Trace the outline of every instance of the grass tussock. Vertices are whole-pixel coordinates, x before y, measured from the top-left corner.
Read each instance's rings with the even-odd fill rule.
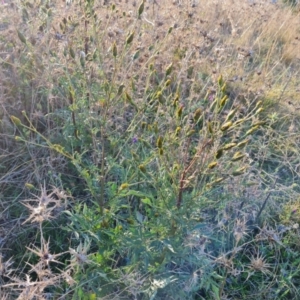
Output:
[[[277,299],[299,299],[299,154],[299,65],[300,31],[299,4],[287,2],[243,1],[92,1],[6,1],[1,6],[0,29],[0,187],[0,269],[1,299]]]

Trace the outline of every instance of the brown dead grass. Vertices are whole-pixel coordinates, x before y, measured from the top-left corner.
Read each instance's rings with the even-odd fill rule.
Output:
[[[221,73],[238,87],[240,80],[254,92],[265,93],[272,89],[274,84],[284,85],[291,72],[296,75],[300,60],[299,53],[299,12],[273,4],[263,2],[251,5],[248,1],[194,1],[195,5],[191,6],[185,1],[164,1],[164,4],[146,3],[145,11],[140,22],[136,23],[137,2],[117,1],[115,11],[111,13],[110,5],[98,5],[95,10],[99,23],[97,34],[99,38],[99,47],[104,57],[104,70],[108,73],[112,69],[111,60],[107,55],[114,41],[120,51],[122,49],[127,33],[134,30],[138,33],[128,54],[132,55],[140,49],[139,59],[133,63],[124,59],[122,67],[127,70],[120,75],[119,81],[125,82],[132,74],[147,72],[146,66],[153,62],[159,71],[171,62],[175,62],[180,74],[185,75],[187,68],[191,66],[210,77],[214,77]],[[52,82],[47,79],[60,77],[61,70],[52,67],[48,53],[55,51],[60,57],[66,46],[72,46],[77,54],[85,49],[82,37],[90,35],[91,28],[85,29],[83,12],[71,6],[67,9],[64,3],[54,1],[51,8],[53,21],[49,29],[45,24],[46,16],[39,11],[39,4],[32,3],[33,9],[23,7],[23,15],[26,8],[29,17],[24,25],[15,7],[6,6],[1,22],[9,22],[8,28],[2,31],[2,57],[12,67],[9,73],[2,74],[4,99],[14,99],[14,108],[15,112],[21,109],[29,110],[32,104],[40,101],[39,95],[31,95],[31,99],[26,101],[26,95],[19,95],[12,86],[20,86],[18,75],[21,67],[18,55],[21,46],[16,34],[18,28],[34,46],[27,58],[31,74],[26,74],[28,85],[36,87],[41,86],[51,88]],[[159,54],[148,50],[150,46],[159,47]],[[171,25],[174,29],[171,35],[165,38],[167,32]],[[65,17],[67,24],[63,30],[60,27]],[[56,106],[62,100],[50,99]],[[295,92],[294,97],[297,102],[300,94]],[[16,105],[18,98],[21,106]]]

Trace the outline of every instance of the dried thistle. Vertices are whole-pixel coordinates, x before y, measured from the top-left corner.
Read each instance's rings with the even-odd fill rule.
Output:
[[[226,256],[226,254],[222,254],[220,257],[216,258],[215,262],[222,265],[227,269],[229,270],[233,270],[234,269],[234,265],[232,259],[228,259]]]
[[[134,299],[137,299],[137,296],[143,288],[144,283],[147,279],[147,275],[144,275],[137,271],[127,272],[123,273],[123,271],[120,272],[122,272],[120,275],[120,281],[128,286],[129,291],[133,296],[134,294]]]
[[[48,240],[48,242],[47,243],[43,237],[41,239],[41,249],[37,248],[39,247],[34,246],[35,249],[33,249],[26,247],[29,250],[35,254],[40,257],[40,263],[44,266],[49,266],[49,263],[52,262],[60,263],[61,265],[61,262],[57,261],[56,258],[64,253],[55,254],[51,254],[49,250],[50,237]]]
[[[23,201],[23,205],[28,208],[31,212],[30,216],[23,222],[23,224],[30,221],[33,223],[33,222],[42,223],[43,221],[52,219],[54,217],[52,213],[55,208],[63,206],[62,205],[61,200],[67,198],[67,196],[62,192],[56,188],[54,190],[50,195],[48,195],[44,184],[44,187],[41,187],[41,195],[35,199],[28,199]],[[33,206],[26,202],[37,202],[38,204],[37,206]],[[54,193],[56,195],[58,199],[53,198]]]
[[[197,284],[199,284],[200,279],[198,274],[196,273],[198,272],[193,272],[190,277],[185,283],[184,288],[183,288],[185,292],[189,293],[190,292],[194,289]]]
[[[256,272],[261,272],[265,274],[269,274],[271,273],[270,268],[271,268],[271,264],[270,264],[265,261],[265,257],[264,257],[258,253],[256,256],[252,256],[250,262],[250,270]]]
[[[259,234],[256,235],[255,239],[258,241],[267,241],[272,245],[276,243],[284,247],[284,246],[280,240],[280,237],[279,237],[277,232],[273,229],[267,228],[269,227],[264,226],[260,231]]]
[[[26,274],[26,279],[27,280],[23,281],[18,278],[12,278],[12,280],[16,282],[10,283],[3,286],[4,288],[17,286],[18,287],[17,292],[18,290],[21,292],[18,297],[17,300],[21,300],[40,299],[44,299],[42,295],[44,290],[47,286],[50,286],[56,284],[57,278],[58,277],[53,277],[49,279],[41,281],[31,281],[31,280],[30,276]]]
[[[61,274],[63,278],[64,278],[66,282],[69,286],[74,286],[72,285],[76,284],[76,282],[72,277],[70,274],[72,271],[73,270],[69,269],[67,270]]]
[[[207,237],[199,234],[200,233],[194,232],[188,235],[187,236],[185,240],[185,246],[190,248],[191,250],[194,249],[199,250],[199,253],[203,254],[208,242],[208,241]]]
[[[84,265],[90,263],[91,261],[89,260],[87,252],[89,251],[90,246],[90,242],[87,240],[85,240],[83,245],[80,241],[80,243],[79,245],[76,249],[69,248],[69,253],[71,254],[71,258],[70,262],[71,262],[69,267],[72,268],[75,266],[78,266],[82,268]]]
[[[13,271],[13,269],[10,269],[10,265],[11,266],[13,262],[12,263],[11,258],[9,259],[5,262],[3,261],[3,257],[0,253],[0,276],[4,276],[8,277]]]
[[[240,240],[242,240],[247,233],[246,234],[247,228],[245,220],[241,220],[239,219],[235,222],[234,231],[234,237],[237,243],[238,244]]]

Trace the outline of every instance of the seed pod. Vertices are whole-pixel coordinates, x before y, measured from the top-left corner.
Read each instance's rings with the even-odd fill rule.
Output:
[[[237,108],[236,108],[232,110],[228,113],[228,114],[225,120],[225,122],[227,122],[231,120],[233,118],[237,111]]]
[[[217,159],[221,158],[221,157],[223,154],[223,149],[221,148],[219,149],[218,149],[215,155],[216,160]]]
[[[226,87],[227,89],[226,83],[224,83],[221,88],[222,93],[224,94],[226,91]]]
[[[181,119],[183,108],[182,104],[178,109],[176,113],[176,114],[179,119],[180,117]]]
[[[171,84],[171,80],[169,78],[165,83],[166,88],[167,87]]]
[[[126,189],[130,186],[129,185],[128,183],[125,183],[121,184],[121,185],[119,189],[122,190]]]
[[[159,151],[159,155],[163,155],[164,152],[162,148],[160,148]]]
[[[23,21],[25,21],[29,20],[29,14],[27,10],[25,9],[27,8],[23,8],[22,11],[22,17]],[[33,7],[34,6],[30,7],[33,8]]]
[[[18,36],[22,43],[27,44],[27,41],[24,35],[18,30],[17,31]]]
[[[125,97],[127,102],[128,100],[129,104],[132,100],[131,96],[127,93],[129,92],[125,92]]]
[[[137,50],[132,57],[133,60],[135,60],[139,57],[140,53],[140,50]]]
[[[246,144],[247,145],[250,140],[251,139],[246,139],[237,144],[238,149],[239,148],[243,148]]]
[[[127,91],[125,93],[125,98],[127,102],[134,106],[135,109],[138,110],[138,108],[136,104],[132,99],[130,95],[129,95]]]
[[[173,63],[172,63],[168,66],[167,67],[165,73],[165,75],[166,77],[170,75],[172,71],[173,65]]]
[[[194,68],[194,66],[189,66],[187,70],[187,78],[191,79],[193,74]]]
[[[208,165],[208,169],[212,169],[216,167],[218,163],[216,161],[214,162],[213,162]]]
[[[125,86],[124,84],[121,84],[118,89],[117,94],[119,97],[121,95]]]
[[[238,144],[236,143],[232,143],[234,142],[226,144],[223,146],[223,150],[228,150],[236,146]]]
[[[225,131],[229,129],[232,125],[233,123],[230,121],[229,121],[225,123],[221,126],[220,130],[221,128],[221,131]]]
[[[140,17],[144,10],[144,4],[145,0],[143,0],[140,5],[138,9],[138,17]]]
[[[127,37],[126,41],[126,45],[129,45],[133,40],[134,36],[134,32],[132,32],[128,34]]]
[[[202,112],[201,108],[199,108],[195,111],[194,116],[193,118],[195,123],[199,122],[198,121],[201,116]]]
[[[126,219],[127,223],[131,224],[131,225],[135,223],[133,219],[132,218],[128,218]]]
[[[213,130],[212,125],[210,121],[207,122],[207,127],[210,134],[213,134]]]
[[[260,108],[259,107],[255,113],[255,115],[256,115],[262,112],[264,109],[265,108],[261,107]]]
[[[142,164],[138,166],[139,170],[144,173],[146,173],[146,169],[145,165]]]
[[[235,162],[240,160],[246,155],[241,152],[236,152],[233,156],[231,160],[231,161]]]
[[[157,144],[156,142],[158,148],[161,149],[163,144],[163,139],[160,135],[157,140]]]
[[[115,41],[113,44],[112,52],[114,57],[116,58],[117,56],[117,47]]]
[[[34,185],[31,184],[26,182],[25,185],[26,188],[30,190],[33,189],[34,189]]]
[[[15,136],[15,141],[23,141],[23,139],[19,136]]]
[[[222,87],[224,83],[222,75],[221,74],[218,78],[218,83],[219,87]]]
[[[262,100],[260,100],[256,103],[255,108],[255,109],[262,104]]]
[[[247,169],[244,165],[244,167],[238,168],[237,170],[233,171],[232,175],[234,176],[238,176],[243,174],[246,170]]]
[[[221,178],[218,178],[212,182],[212,184],[216,184],[221,182],[226,178],[223,177],[219,177]]]
[[[162,100],[164,100],[163,97],[162,92],[160,91],[156,93],[155,98],[155,99],[159,99],[158,100],[162,105],[164,101]]]
[[[195,130],[191,129],[193,130],[189,130],[186,135],[188,137],[189,137],[195,133]]]
[[[83,69],[85,66],[85,54],[82,50],[81,52],[80,59],[80,63]]]
[[[228,99],[228,97],[226,94],[220,101],[220,109],[222,109],[226,103]]]
[[[65,32],[66,27],[65,24],[61,23],[59,23],[59,27],[62,32]]]
[[[175,135],[178,136],[181,130],[181,127],[177,127],[175,131]]]
[[[152,62],[149,66],[149,70],[152,71],[154,70],[154,66]]]
[[[109,222],[107,220],[103,220],[100,224],[102,228],[109,228]],[[89,295],[89,299],[92,299],[90,297]]]
[[[15,124],[14,125],[18,126],[22,125],[22,123],[20,119],[14,116],[10,116],[11,121]]]
[[[179,96],[177,92],[173,101],[173,107],[177,107],[178,105],[179,100]]]
[[[257,125],[253,127],[246,132],[245,136],[251,135],[253,133],[257,130],[259,129],[259,125],[258,127]]]
[[[69,53],[72,58],[75,59],[75,52],[71,46],[69,49]]]

